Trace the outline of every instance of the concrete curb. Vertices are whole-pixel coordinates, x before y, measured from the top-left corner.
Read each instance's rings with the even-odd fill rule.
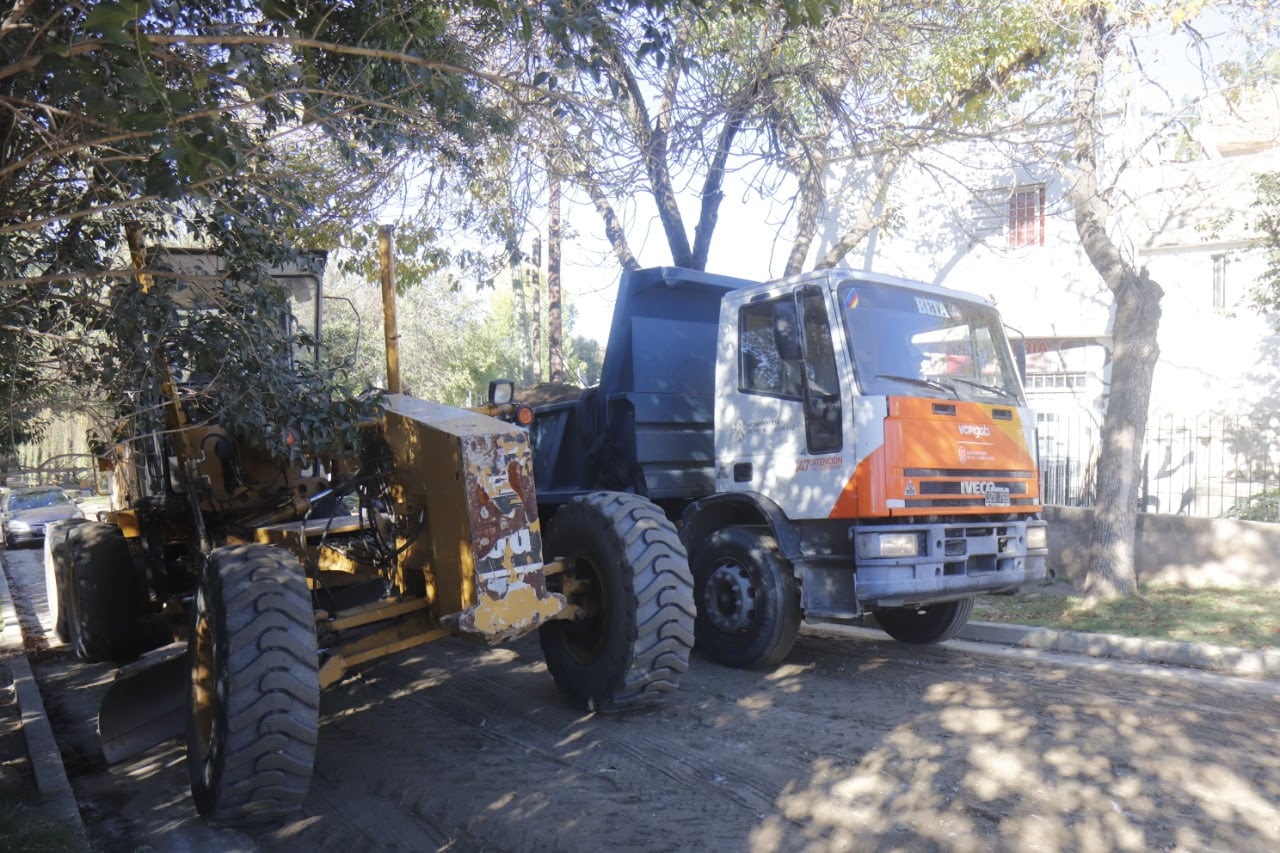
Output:
[[[1105,658],[1114,658],[1144,663],[1184,667],[1240,676],[1271,679],[1280,678],[1280,652],[1268,650],[1251,650],[1202,644],[1144,639],[1090,633],[1059,631],[1047,628],[980,622],[971,622],[957,635],[959,639]]]
[[[46,816],[70,831],[77,849],[86,851],[90,849],[87,834],[48,719],[40,692],[26,656],[21,627],[8,584],[6,556],[0,551],[0,612],[3,616],[3,630],[0,634],[0,648],[7,652],[15,652],[7,659],[15,686],[28,753]]]

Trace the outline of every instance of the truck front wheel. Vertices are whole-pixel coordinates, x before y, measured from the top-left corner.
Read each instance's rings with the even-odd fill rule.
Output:
[[[616,711],[654,702],[677,687],[679,676],[686,671],[693,640],[694,604],[685,550],[673,525],[653,503],[632,493],[598,492],[573,499],[558,510],[547,533],[546,552],[564,560],[564,572],[548,576],[548,589],[562,594],[578,608],[579,618],[547,622],[538,631],[547,666],[556,683],[576,707],[599,711]]]
[[[214,826],[231,826],[277,819],[296,811],[305,797],[312,772],[318,732],[319,676],[313,605],[301,564],[291,553],[265,544],[219,548],[208,557],[197,591],[189,652],[191,672],[187,705],[187,761],[193,797],[200,814]]]
[[[697,552],[693,565],[698,613],[695,631],[698,648],[718,663],[737,668],[766,668],[776,665],[790,652],[798,634],[801,616],[797,586],[790,567],[781,555],[775,539],[761,530],[741,527],[730,527],[715,531]]]
[[[968,623],[974,604],[975,598],[971,596],[960,600],[915,607],[888,608],[874,610],[875,619],[882,629],[897,641],[912,644],[935,644],[951,639]]]

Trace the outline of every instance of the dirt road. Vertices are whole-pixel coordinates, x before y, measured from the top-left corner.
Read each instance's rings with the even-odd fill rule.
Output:
[[[63,649],[44,654],[35,667],[90,834],[101,849],[222,850],[724,850],[1177,850],[1272,851],[1280,848],[1280,685],[1180,671],[982,649],[962,642],[924,649],[901,646],[881,637],[806,633],[783,665],[768,673],[734,671],[696,658],[677,695],[661,710],[619,717],[578,714],[560,702],[534,641],[494,651],[446,640],[372,665],[324,694],[318,759],[309,797],[297,821],[247,832],[208,830],[187,802],[183,753],[175,744],[108,770],[94,753],[93,707],[112,670],[79,664]],[[8,553],[14,595],[38,613],[43,594],[37,551]]]

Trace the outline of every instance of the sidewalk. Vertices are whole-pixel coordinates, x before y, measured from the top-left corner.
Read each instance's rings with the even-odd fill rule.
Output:
[[[20,622],[8,584],[6,558],[0,551],[0,616],[3,620],[3,629],[0,633],[0,651],[4,652],[0,665],[9,667],[16,692],[28,754],[44,816],[65,829],[73,840],[74,849],[88,851],[90,847],[76,800],[65,771],[61,756],[45,711],[44,704],[25,652]]]
[[[970,622],[958,635],[959,639],[1095,657],[1120,659],[1140,663],[1190,668],[1237,676],[1271,679],[1280,678],[1280,651],[1266,650],[1250,650],[1193,643],[1166,641],[1087,633],[1060,631],[1046,628],[985,622]]]

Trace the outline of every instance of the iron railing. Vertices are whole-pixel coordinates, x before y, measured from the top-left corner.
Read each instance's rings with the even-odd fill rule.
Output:
[[[1212,517],[1238,517],[1256,520],[1280,520],[1280,434],[1247,418],[1216,415],[1201,415],[1193,417],[1156,416],[1149,420],[1142,450],[1140,510]],[[1100,420],[1059,416],[1041,420],[1038,427],[1042,494],[1045,505],[1092,506],[1096,491]]]

